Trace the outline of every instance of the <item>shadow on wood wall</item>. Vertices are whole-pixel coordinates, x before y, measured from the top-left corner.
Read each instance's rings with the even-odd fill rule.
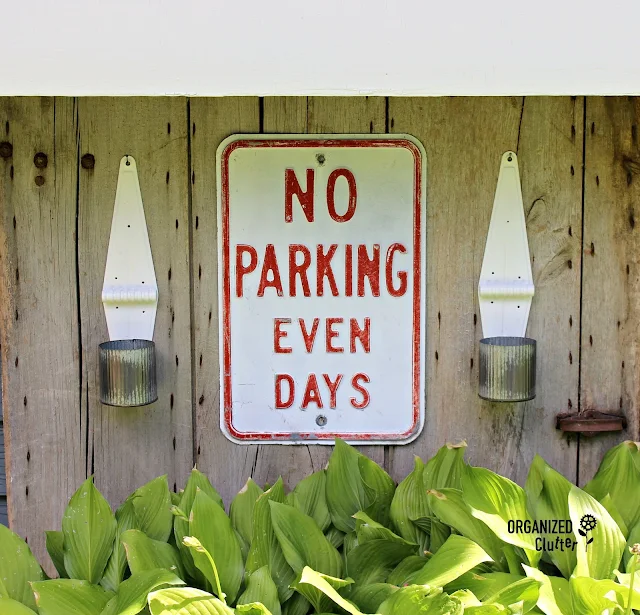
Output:
[[[640,242],[635,224],[640,154],[637,141],[638,103],[629,98],[248,98],[193,99],[165,98],[0,98],[0,235],[2,354],[10,520],[13,528],[27,539],[38,556],[44,556],[44,530],[58,528],[68,498],[87,475],[95,474],[96,483],[114,505],[143,482],[166,472],[171,486],[179,490],[194,463],[210,477],[227,502],[251,474],[260,483],[282,475],[289,483],[326,464],[330,447],[237,446],[226,440],[218,428],[219,386],[215,153],[219,143],[232,133],[409,133],[420,139],[427,150],[427,401],[425,430],[419,440],[405,447],[363,447],[366,452],[399,479],[412,469],[414,455],[428,457],[446,441],[468,440],[468,459],[523,482],[533,454],[539,453],[571,479],[584,483],[593,474],[605,449],[622,438],[638,438],[640,287]],[[501,154],[510,148],[518,152],[536,290],[527,334],[538,340],[538,397],[527,404],[494,405],[477,398],[477,355],[480,332],[477,286]],[[155,333],[158,356],[159,401],[149,407],[129,410],[100,406],[97,388],[97,347],[108,338],[100,300],[119,162],[124,153],[136,157],[160,293]],[[554,415],[564,410],[591,409],[625,411],[630,425],[625,434],[589,440],[563,438],[555,429]]]

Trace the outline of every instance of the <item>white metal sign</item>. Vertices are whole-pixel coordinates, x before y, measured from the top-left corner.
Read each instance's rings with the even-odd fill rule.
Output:
[[[352,442],[401,443],[414,439],[422,429],[424,401],[425,278],[425,203],[426,181],[424,149],[415,138],[403,135],[329,136],[236,135],[223,142],[218,151],[218,178],[221,381],[221,428],[235,442],[292,443],[330,443],[337,436]]]

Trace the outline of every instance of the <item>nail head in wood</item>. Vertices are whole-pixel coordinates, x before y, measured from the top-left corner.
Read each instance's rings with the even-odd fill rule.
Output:
[[[7,159],[12,157],[13,151],[13,145],[5,140],[4,142],[0,142],[0,155],[3,159]]]
[[[85,153],[81,158],[81,165],[83,169],[89,170],[94,169],[95,165],[95,156],[89,153]]]
[[[45,169],[48,165],[48,158],[46,154],[42,152],[39,152],[35,154],[33,161],[36,168],[41,169]]]

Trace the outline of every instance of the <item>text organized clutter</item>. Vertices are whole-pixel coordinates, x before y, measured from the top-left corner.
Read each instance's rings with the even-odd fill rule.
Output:
[[[424,245],[419,227],[423,207],[421,150],[412,140],[359,140],[360,151],[348,140],[283,140],[278,136],[277,145],[265,139],[232,139],[219,154],[219,169],[222,248],[223,323],[222,346],[223,430],[235,440],[302,441],[329,439],[337,435],[350,439],[393,440],[411,438],[419,427],[422,403],[421,362]],[[389,404],[393,395],[403,407],[402,415]],[[394,167],[402,166],[402,177],[394,184]]]

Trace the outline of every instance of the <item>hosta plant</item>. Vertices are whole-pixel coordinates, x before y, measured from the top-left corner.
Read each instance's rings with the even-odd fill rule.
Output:
[[[226,512],[221,498],[206,476],[194,468],[182,492],[170,493],[165,476],[138,488],[114,513],[90,478],[75,492],[64,514],[61,531],[47,532],[47,549],[60,578],[49,579],[20,537],[0,525],[0,615],[280,615],[335,614],[362,615],[488,615],[538,613],[549,615],[622,615],[640,611],[640,444],[627,441],[608,451],[594,479],[580,490],[539,457],[534,459],[524,488],[486,469],[473,467],[464,461],[465,445],[445,445],[428,463],[416,458],[414,470],[398,486],[380,466],[339,440],[327,468],[305,478],[288,494],[281,479],[264,488],[249,479]]]

